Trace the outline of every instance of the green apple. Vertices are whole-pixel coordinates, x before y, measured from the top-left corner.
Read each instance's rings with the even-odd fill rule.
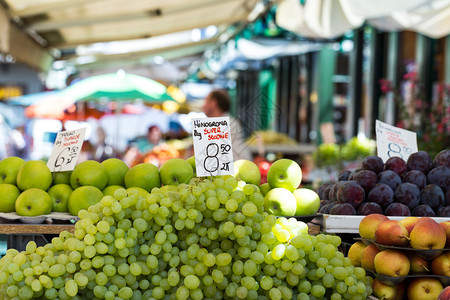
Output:
[[[155,187],[159,187],[161,186],[159,173],[158,168],[154,165],[150,163],[141,163],[131,168],[125,175],[124,180],[126,188],[135,187],[140,187],[144,189],[149,193]]]
[[[271,188],[283,188],[287,189],[292,192],[297,189],[301,182],[302,176],[302,172],[300,167],[295,161],[288,159],[281,159],[274,162],[269,168],[267,176],[267,180]]]
[[[14,156],[9,157],[5,158],[4,159],[0,161],[0,183],[7,183],[11,184],[16,185],[16,180],[18,171],[25,162],[22,158]]]
[[[46,191],[50,186],[52,182],[52,174],[44,161],[38,160],[31,160],[24,163],[17,173],[17,185],[19,189],[23,191],[32,188],[38,188]]]
[[[119,189],[123,189],[124,188],[123,186],[115,185],[110,185],[106,187],[102,190],[102,192],[105,196],[107,195],[115,197],[114,196],[115,191]]]
[[[108,177],[108,185],[115,185],[124,186],[124,178],[125,174],[129,171],[129,167],[126,164],[126,163],[119,159],[115,158],[110,158],[100,163],[104,166]]]
[[[174,158],[167,161],[160,167],[160,171],[161,183],[164,185],[177,185],[183,183],[187,184],[194,175],[193,170],[190,164],[186,161],[182,159],[178,158]]]
[[[93,186],[101,190],[108,184],[108,176],[106,171],[103,165],[97,161],[91,160],[87,160],[75,166],[70,178],[70,183],[73,189],[75,189],[81,186]]]
[[[260,190],[263,196],[265,196],[271,189],[270,185],[267,183],[263,183],[265,184],[260,185]]]
[[[128,196],[129,195],[136,194],[140,197],[146,198],[146,195],[150,193],[145,190],[145,189],[138,187],[131,187],[127,189]]]
[[[71,186],[67,184],[55,184],[57,185],[53,185],[48,191],[48,195],[49,194],[52,200],[52,211],[57,212],[68,212],[68,203],[70,196],[73,191],[73,190]]]
[[[261,180],[261,176],[260,171],[257,165],[253,162],[249,160],[242,159],[234,162],[234,177],[238,180],[242,180],[246,182],[251,184],[258,185],[259,187]]]
[[[194,174],[196,174],[196,167],[195,156],[192,156],[187,159],[186,160],[191,166],[193,170]]]
[[[87,210],[91,205],[95,205],[97,203],[103,198],[103,194],[99,188],[92,186],[82,186],[75,189],[71,194],[69,198],[68,205],[68,209],[71,215],[77,216],[79,211],[84,209]]]
[[[70,178],[72,171],[64,171],[60,172],[54,172],[53,175],[53,185],[60,184],[70,184]]]
[[[1,197],[0,204],[0,212],[8,213],[9,212],[14,212],[15,210],[15,203],[17,199],[20,194],[19,190],[15,185],[6,183],[2,183],[1,185],[0,183],[0,193]]]
[[[301,188],[294,191],[293,194],[296,200],[297,205],[296,214],[297,216],[301,216],[310,215],[316,214],[320,206],[320,199],[318,195],[315,191],[305,188]]]
[[[43,215],[50,214],[52,209],[52,202],[51,198],[48,193],[41,189],[37,188],[29,188],[20,194],[16,201],[15,205],[15,209],[17,214],[23,216],[38,216]]]
[[[279,216],[284,216],[288,217],[290,216],[294,216],[297,208],[296,200],[293,194],[288,190],[284,188],[274,188],[269,191],[266,195],[264,199],[264,207],[267,212],[274,215]]]

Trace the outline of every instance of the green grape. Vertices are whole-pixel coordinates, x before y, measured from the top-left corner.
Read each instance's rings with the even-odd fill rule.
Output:
[[[78,291],[78,286],[75,280],[71,279],[67,281],[65,285],[65,291],[69,297],[70,296],[73,297],[77,295]]]
[[[20,288],[18,292],[18,295],[20,299],[32,299],[33,295],[33,291],[30,286],[25,285]]]
[[[301,292],[308,294],[310,291],[312,287],[311,283],[307,280],[301,280],[299,284],[298,285],[298,291]]]
[[[260,285],[262,289],[266,290],[270,290],[273,286],[273,281],[271,277],[269,276],[263,276],[260,281]]]
[[[343,267],[342,267],[338,266],[340,267],[335,267],[332,272],[333,276],[337,279],[341,280],[345,280],[347,278],[348,274],[347,270]]]
[[[250,260],[246,260],[244,264],[244,274],[246,274],[248,276],[254,276],[256,274],[257,270],[257,265],[254,261]]]
[[[276,246],[275,246],[273,250],[272,251],[272,258],[275,260],[279,260],[284,257],[286,250],[286,246],[284,244],[280,244]]]
[[[351,295],[355,295],[357,292],[357,287],[354,285],[350,286],[349,286],[347,290],[347,292]]]
[[[342,298],[341,294],[337,293],[333,293],[330,297],[330,300],[341,300]]]
[[[336,284],[336,291],[340,294],[344,294],[347,290],[347,286],[344,281],[343,283],[342,281]]]
[[[324,286],[324,287],[328,288],[332,288],[334,286],[335,282],[334,276],[332,274],[328,273],[326,273],[322,278],[322,282]]]
[[[219,266],[225,266],[230,264],[232,260],[232,258],[230,254],[228,253],[220,253],[220,254],[216,256],[216,265]]]
[[[191,290],[195,289],[199,286],[200,282],[199,278],[197,276],[193,275],[187,275],[184,280],[184,284],[187,288]]]
[[[360,267],[355,267],[353,271],[354,276],[355,274],[356,279],[360,280],[364,278],[366,274],[364,269]]]
[[[346,277],[344,281],[348,286],[352,286],[356,284],[356,282],[355,278],[354,278],[350,276],[348,277]]]
[[[13,279],[18,282],[22,280],[24,276],[24,273],[22,271],[18,271],[14,273],[13,274]],[[33,273],[34,275],[34,270]]]
[[[71,262],[67,264],[66,267],[66,272],[70,273],[71,274],[75,272],[76,272],[77,268],[77,265]]]
[[[274,287],[269,290],[269,295],[270,299],[281,299],[282,295],[281,291],[277,288]]]
[[[361,294],[365,292],[366,291],[366,287],[364,283],[362,282],[358,282],[356,286],[357,290],[358,291],[356,292]]]

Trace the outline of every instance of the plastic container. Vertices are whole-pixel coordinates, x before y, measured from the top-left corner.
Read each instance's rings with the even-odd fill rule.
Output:
[[[379,280],[389,285],[397,285],[407,280],[410,280],[418,278],[435,278],[439,280],[442,284],[444,287],[450,285],[450,277],[446,276],[430,274],[423,274],[411,275],[395,277],[383,275],[378,274],[370,270],[366,270],[366,273],[370,273],[371,274]]]
[[[21,216],[14,212],[9,213],[0,213],[0,224],[16,223],[33,224],[41,224],[46,223],[50,224],[55,223],[73,223],[80,219],[78,216],[74,216],[69,213],[53,212],[47,215],[36,216],[34,217]]]
[[[366,245],[373,244],[380,250],[390,249],[402,251],[406,254],[409,255],[407,254],[413,253],[425,259],[426,260],[431,260],[442,254],[445,251],[450,251],[450,248],[438,249],[416,249],[409,247],[403,247],[393,246],[383,245],[378,243],[371,239],[355,238],[355,240],[359,240],[363,241]]]

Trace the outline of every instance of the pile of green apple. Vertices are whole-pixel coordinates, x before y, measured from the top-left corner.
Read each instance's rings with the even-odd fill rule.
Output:
[[[109,193],[115,185],[124,186],[124,176],[129,170],[126,164],[118,159],[108,159],[101,163],[91,160],[78,164],[74,171],[58,172],[52,173],[44,161],[38,160],[25,161],[21,158],[12,156],[4,159],[0,163],[0,193],[2,197],[0,204],[0,212],[15,212],[22,216],[35,216],[44,215],[54,212],[68,212],[76,216],[80,210],[98,202],[104,196],[103,192]]]
[[[261,184],[261,175],[258,166],[253,162],[246,160],[239,160],[234,163],[235,178],[260,186],[260,190],[265,197],[265,209],[272,214],[279,216],[299,216],[314,215],[318,210],[320,206],[320,199],[317,193],[312,190],[304,188],[299,188],[302,178],[302,172],[301,168],[295,161],[288,159],[281,159],[274,162],[270,167],[267,174],[267,183]]]
[[[362,219],[359,226],[359,232],[363,240],[355,243],[350,247],[348,255],[355,267],[361,267],[376,274],[392,277],[401,277],[406,276],[406,280],[396,285],[392,282],[375,279],[372,286],[374,295],[381,299],[392,300],[400,299],[417,300],[433,300],[438,298],[444,287],[442,282],[435,275],[450,277],[450,250],[443,250],[450,248],[450,221],[438,223],[434,219],[427,217],[409,217],[399,220],[391,220],[382,214],[371,214]],[[380,247],[373,243],[363,243],[372,240],[384,247]],[[411,274],[415,277],[408,278]]]

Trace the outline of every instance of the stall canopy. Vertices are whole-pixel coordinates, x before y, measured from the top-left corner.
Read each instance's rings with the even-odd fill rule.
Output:
[[[152,103],[162,103],[167,100],[174,101],[174,99],[168,94],[165,86],[157,82],[150,79],[132,74],[128,74],[122,71],[118,71],[117,73],[107,74],[90,77],[74,83],[56,95],[34,104],[26,108],[25,112],[28,117],[41,117],[62,119],[66,110],[79,101],[95,100],[100,101],[128,102],[140,99],[145,102]]]
[[[229,0],[225,1],[217,0],[166,0],[162,1],[150,0],[7,0],[0,0],[0,25],[2,6],[6,16],[14,26],[31,37],[44,48],[50,51],[54,49],[59,50],[62,58],[73,55],[77,46],[106,42],[140,39],[159,36],[166,34],[216,26],[219,34],[237,22],[247,22],[261,10],[254,10],[259,0]],[[188,43],[184,43],[181,47],[191,47],[197,44],[205,44],[205,41],[201,41],[195,37]],[[172,51],[177,48],[171,45],[169,49],[162,47],[161,51]]]
[[[302,5],[300,0],[283,0],[278,4],[276,19],[279,26],[303,36],[314,38],[332,38],[342,35],[345,31],[359,27],[366,22],[381,30],[388,31],[410,30],[418,32],[433,38],[440,38],[450,34],[450,0],[379,0],[375,1],[359,0],[306,0]]]

